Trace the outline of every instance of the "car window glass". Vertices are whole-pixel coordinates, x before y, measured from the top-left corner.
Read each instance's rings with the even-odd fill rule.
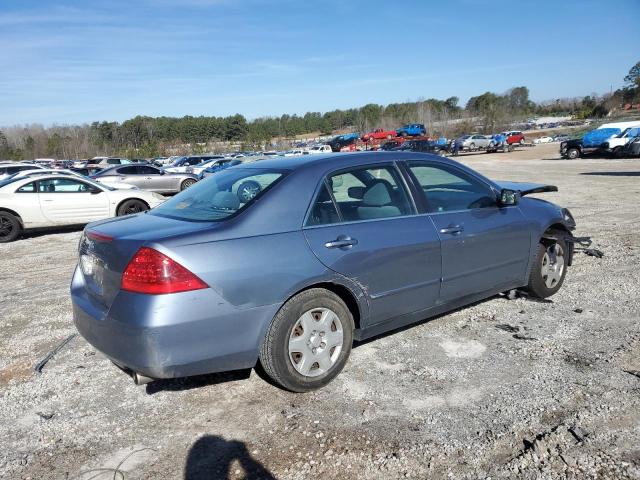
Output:
[[[340,218],[335,205],[325,184],[323,182],[322,186],[317,195],[307,219],[306,225],[308,226],[338,223]]]
[[[107,164],[115,165],[119,165],[120,164],[120,160],[118,159],[107,159]]]
[[[400,181],[399,174],[393,166],[386,167],[364,168],[355,169],[351,171],[330,176],[328,181],[343,221],[354,221],[378,219],[408,215],[414,213],[406,192]]]
[[[127,167],[122,167],[118,169],[117,170],[118,174],[125,175],[134,175],[139,172],[137,171],[138,167],[136,166],[125,166]]]
[[[262,195],[283,176],[283,172],[264,169],[247,169],[226,169],[209,176],[206,181],[199,182],[168,200],[153,210],[154,214],[180,219],[198,221],[219,221],[231,216],[252,204],[255,199]]]
[[[36,189],[35,188],[35,182],[31,182],[29,183],[24,185],[17,190],[18,193],[35,193]]]
[[[154,168],[149,166],[143,165],[144,166],[139,166],[137,167],[139,175],[140,174],[147,175],[152,175],[157,174],[160,172],[158,170]]]
[[[50,179],[40,180],[38,183],[38,188],[40,193],[82,193],[90,191],[91,187],[87,184],[83,182],[71,179],[61,178],[56,178],[54,179]]]
[[[492,207],[496,206],[495,200],[492,190],[482,182],[460,171],[439,166],[431,165],[410,163],[409,168],[416,178],[426,196],[430,212],[440,212]]]

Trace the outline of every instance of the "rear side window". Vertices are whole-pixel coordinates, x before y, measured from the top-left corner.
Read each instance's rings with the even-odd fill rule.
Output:
[[[415,213],[400,179],[399,172],[392,166],[364,167],[342,172],[329,176],[325,185],[320,190],[312,206],[306,225],[310,226],[343,222],[381,219],[409,215]]]
[[[249,207],[258,197],[262,195],[285,176],[285,171],[253,168],[222,170],[176,195],[151,211],[150,214],[185,220],[198,221],[221,221]]]

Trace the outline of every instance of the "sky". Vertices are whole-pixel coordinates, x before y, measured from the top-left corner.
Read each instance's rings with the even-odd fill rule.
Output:
[[[0,125],[89,123],[93,121],[122,121],[137,115],[164,116],[202,115],[223,116],[239,113],[248,118],[358,107],[370,103],[384,104],[430,98],[460,97],[462,105],[469,97],[489,91],[501,93],[515,86],[527,86],[534,101],[609,92],[623,85],[623,77],[640,58],[640,0],[599,1],[585,0],[538,0],[531,2],[477,0],[423,1],[331,0],[0,0]]]

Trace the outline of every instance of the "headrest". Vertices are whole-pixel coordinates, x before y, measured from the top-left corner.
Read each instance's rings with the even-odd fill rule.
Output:
[[[215,194],[211,202],[217,207],[232,210],[237,210],[240,206],[240,202],[236,194],[230,192],[224,191],[220,191]]]
[[[363,204],[370,206],[383,206],[391,203],[391,198],[388,189],[387,185],[383,182],[376,182],[366,190],[363,197]]]

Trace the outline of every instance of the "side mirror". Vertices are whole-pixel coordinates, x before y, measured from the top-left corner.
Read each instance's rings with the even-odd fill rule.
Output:
[[[521,195],[519,191],[512,190],[508,189],[502,189],[500,193],[500,197],[499,201],[501,206],[508,206],[517,205],[521,197]]]

